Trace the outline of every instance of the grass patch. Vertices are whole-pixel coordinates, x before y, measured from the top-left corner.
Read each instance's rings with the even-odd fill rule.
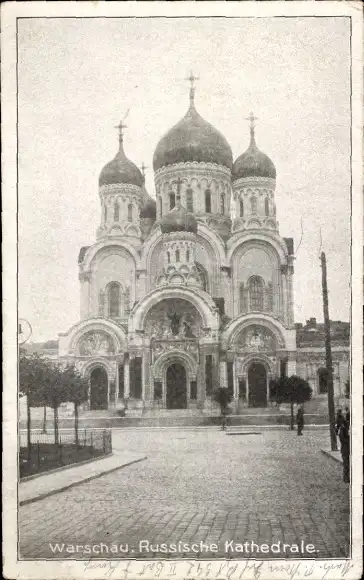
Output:
[[[78,463],[86,460],[104,455],[103,449],[96,449],[89,445],[84,446],[73,444],[56,445],[53,443],[33,443],[30,457],[28,457],[28,449],[25,447],[21,447],[19,453],[19,463],[20,479],[32,475],[45,472],[64,466]]]

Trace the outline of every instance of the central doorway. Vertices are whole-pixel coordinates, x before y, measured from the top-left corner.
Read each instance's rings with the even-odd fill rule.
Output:
[[[93,410],[108,409],[108,377],[105,369],[101,367],[96,367],[98,368],[93,369],[90,376],[90,409]]]
[[[264,365],[260,363],[252,363],[250,367],[248,372],[249,392],[249,406],[254,407],[265,407],[267,404],[267,373]]]
[[[187,388],[186,371],[183,365],[179,363],[174,363],[168,367],[166,375],[166,409],[187,409]]]

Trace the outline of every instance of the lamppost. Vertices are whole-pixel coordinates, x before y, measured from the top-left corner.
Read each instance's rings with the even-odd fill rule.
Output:
[[[25,319],[18,319],[18,345],[21,346],[23,345],[29,340],[32,335],[32,328],[30,323]]]
[[[18,343],[18,350],[22,346],[28,341],[32,334],[32,328],[30,323],[25,319],[18,319],[17,337]],[[31,451],[30,420],[31,422],[30,412],[29,395],[27,395],[27,437],[28,457],[29,461],[31,457]],[[20,449],[20,442],[19,447]]]

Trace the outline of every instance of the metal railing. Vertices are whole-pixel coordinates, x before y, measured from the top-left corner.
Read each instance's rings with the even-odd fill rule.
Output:
[[[82,429],[78,431],[78,442],[76,439],[76,435],[74,431],[60,433],[56,444],[54,440],[54,432],[45,433],[31,431],[31,450],[28,449],[26,432],[20,432],[19,441],[19,457],[20,477],[24,476],[47,471],[51,469],[67,465],[76,464],[82,461],[108,454],[112,452],[112,438],[110,429],[98,430]]]

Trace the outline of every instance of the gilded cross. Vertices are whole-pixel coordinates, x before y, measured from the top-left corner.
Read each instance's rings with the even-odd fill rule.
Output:
[[[190,99],[192,105],[194,99],[195,89],[194,82],[197,80],[199,80],[199,77],[194,76],[193,72],[191,70],[190,76],[186,78],[190,83],[191,84],[190,89]]]
[[[187,80],[191,83],[191,87],[189,88],[193,89],[195,88],[194,86],[194,82],[197,80],[199,80],[199,77],[194,76],[193,72],[191,70],[190,74],[191,75],[184,80]]]
[[[145,170],[149,168],[146,166],[145,166],[144,162],[142,162],[141,169],[143,177],[145,178],[146,171]]]
[[[126,126],[123,122],[124,121],[120,121],[119,125],[115,126],[115,129],[118,129],[119,133],[119,141],[122,141],[123,137],[123,129],[127,128],[127,124]]]
[[[253,129],[254,129],[255,125],[255,121],[259,119],[258,118],[254,116],[253,112],[250,112],[250,114],[248,118],[245,119],[249,121],[250,121],[250,128]]]

